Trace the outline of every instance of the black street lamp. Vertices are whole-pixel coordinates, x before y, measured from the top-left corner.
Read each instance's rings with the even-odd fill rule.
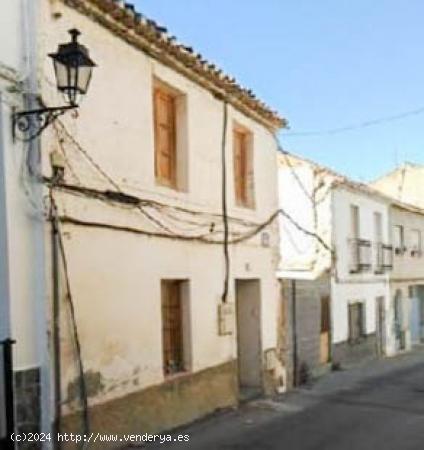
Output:
[[[40,135],[45,128],[49,126],[52,122],[69,110],[78,108],[78,102],[82,96],[86,94],[91,80],[92,71],[96,64],[90,59],[88,49],[78,42],[79,30],[73,29],[69,31],[72,37],[71,42],[64,44],[60,44],[56,53],[48,54],[53,60],[57,86],[58,90],[63,93],[65,100],[68,104],[60,107],[49,107],[13,113],[13,136],[15,137],[18,130],[22,135],[21,141],[30,141]]]

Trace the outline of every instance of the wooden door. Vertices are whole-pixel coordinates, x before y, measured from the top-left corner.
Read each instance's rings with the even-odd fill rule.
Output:
[[[377,341],[377,348],[379,356],[383,356],[385,352],[385,311],[384,300],[385,300],[383,296],[376,298],[376,319]]]
[[[184,370],[183,361],[183,345],[182,322],[181,287],[181,281],[162,281],[162,329],[163,351],[163,368],[166,375],[176,373]]]
[[[260,292],[260,280],[236,280],[236,303],[237,337],[238,371],[240,388],[260,388],[262,381],[262,363],[261,340]]]
[[[330,300],[329,296],[321,297],[321,318],[320,341],[320,364],[327,364],[330,359]]]

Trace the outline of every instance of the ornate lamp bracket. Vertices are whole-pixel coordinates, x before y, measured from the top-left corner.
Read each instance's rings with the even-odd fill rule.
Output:
[[[13,140],[17,139],[26,142],[30,142],[36,138],[51,124],[59,117],[68,111],[77,108],[79,105],[71,105],[56,107],[48,107],[19,112],[14,112],[12,118],[12,127]]]

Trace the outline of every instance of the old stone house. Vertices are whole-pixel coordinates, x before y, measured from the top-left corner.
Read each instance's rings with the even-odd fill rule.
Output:
[[[15,338],[15,372],[29,371],[22,388],[27,393],[33,381],[31,420],[25,407],[17,416],[17,429],[51,430],[94,431],[123,434],[166,430],[224,407],[236,405],[241,398],[272,391],[285,385],[277,323],[281,320],[279,287],[275,275],[278,262],[278,227],[275,220],[278,209],[276,131],[286,123],[283,118],[190,48],[178,43],[167,31],[123,2],[112,0],[45,0],[16,4],[10,0],[10,9],[32,26],[24,55],[17,55],[17,65],[28,59],[28,74],[24,67],[16,79],[7,80],[3,95],[15,102],[18,110],[28,109],[30,102],[54,107],[64,101],[57,91],[54,70],[47,55],[68,39],[68,30],[77,28],[96,65],[88,94],[77,110],[61,116],[29,144],[12,139],[11,112],[2,106],[1,164],[2,249],[0,265],[2,282],[2,336]]]

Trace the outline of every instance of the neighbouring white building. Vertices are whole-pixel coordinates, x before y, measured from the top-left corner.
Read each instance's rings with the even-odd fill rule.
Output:
[[[423,256],[424,211],[418,207],[394,201],[390,209],[390,219],[394,258],[394,263],[390,278],[391,317],[392,329],[389,345],[392,353],[403,350],[409,350],[413,344],[424,342],[424,271]]]
[[[279,158],[279,182],[280,204],[283,210],[283,215],[280,221],[281,259],[278,275],[282,282],[284,295],[293,319],[291,325],[292,332],[293,364],[299,366],[295,369],[300,382],[306,371],[314,373],[326,367],[328,363],[345,364],[372,356],[379,352],[390,352],[386,338],[392,331],[386,318],[390,315],[389,294],[389,276],[392,266],[392,253],[389,212],[390,200],[365,185],[353,182],[328,169],[296,156],[282,152]]]
[[[408,347],[412,344],[423,342],[424,336],[424,285],[423,242],[424,224],[423,219],[424,197],[424,166],[408,162],[373,182],[372,186],[381,192],[407,204],[404,208],[392,208],[391,216],[393,239],[395,250],[395,264],[391,284],[391,292],[396,321],[395,330],[396,341],[394,345],[398,348]]]
[[[274,219],[278,208],[276,131],[286,124],[284,119],[202,57],[176,41],[166,30],[119,0],[41,0],[33,3],[33,29],[26,34],[31,56],[31,67],[24,66],[20,47],[7,49],[11,54],[4,73],[14,75],[1,81],[2,106],[0,220],[7,222],[7,236],[2,226],[1,245],[9,250],[2,252],[1,279],[8,277],[10,304],[0,306],[7,312],[11,308],[10,321],[2,321],[3,335],[14,337],[17,368],[35,368],[34,378],[42,383],[34,422],[42,411],[45,432],[55,420],[61,430],[92,431],[121,434],[165,430],[195,419],[218,408],[236,405],[240,398],[285,387],[281,342],[277,324],[281,319],[280,291],[275,275],[279,259],[278,225]],[[48,55],[67,39],[70,28],[81,31],[80,42],[87,47],[96,65],[88,94],[76,112],[64,114],[30,144],[12,143],[11,113],[3,100],[16,104],[20,110],[29,108],[22,99],[34,101],[36,93],[48,107],[65,104],[57,91],[54,72]],[[10,30],[1,27],[2,42],[11,44],[20,16]],[[31,78],[21,92],[19,82],[24,73]],[[59,221],[58,234],[52,234],[51,218]],[[21,165],[34,159],[30,174]],[[8,11],[13,12],[18,2],[10,0]],[[64,176],[52,179],[53,169]],[[88,400],[88,415],[82,418]],[[41,164],[36,156],[41,149]]]
[[[283,215],[280,221],[281,258],[278,276],[282,280],[283,292],[291,317],[291,330],[292,366],[297,364],[297,378],[301,381],[306,369],[316,373],[331,360],[333,364],[348,362],[376,354],[391,356],[401,351],[410,350],[412,345],[424,341],[424,277],[423,250],[424,212],[417,201],[415,206],[404,202],[413,200],[421,188],[419,166],[408,164],[404,170],[413,171],[402,197],[396,196],[394,185],[398,186],[400,172],[379,180],[374,187],[352,181],[318,164],[290,154],[282,152],[279,158],[279,194]]]
[[[38,19],[37,2],[32,0],[3,0],[0,6],[0,341],[14,338],[13,353],[13,374],[8,365],[14,384],[14,410],[9,399],[5,399],[8,388],[4,371],[4,348],[0,347],[0,446],[5,449],[6,444],[3,440],[7,423],[14,422],[18,431],[36,432],[49,429],[50,413],[50,402],[47,394],[41,401],[38,394],[41,387],[44,393],[49,391],[49,370],[47,340],[45,275],[44,232],[45,223],[41,187],[28,173],[32,170],[38,170],[39,149],[36,143],[27,144],[12,138],[13,112],[31,108],[35,97],[35,69],[37,42],[36,30]],[[13,409],[14,415],[7,412],[8,405]]]

